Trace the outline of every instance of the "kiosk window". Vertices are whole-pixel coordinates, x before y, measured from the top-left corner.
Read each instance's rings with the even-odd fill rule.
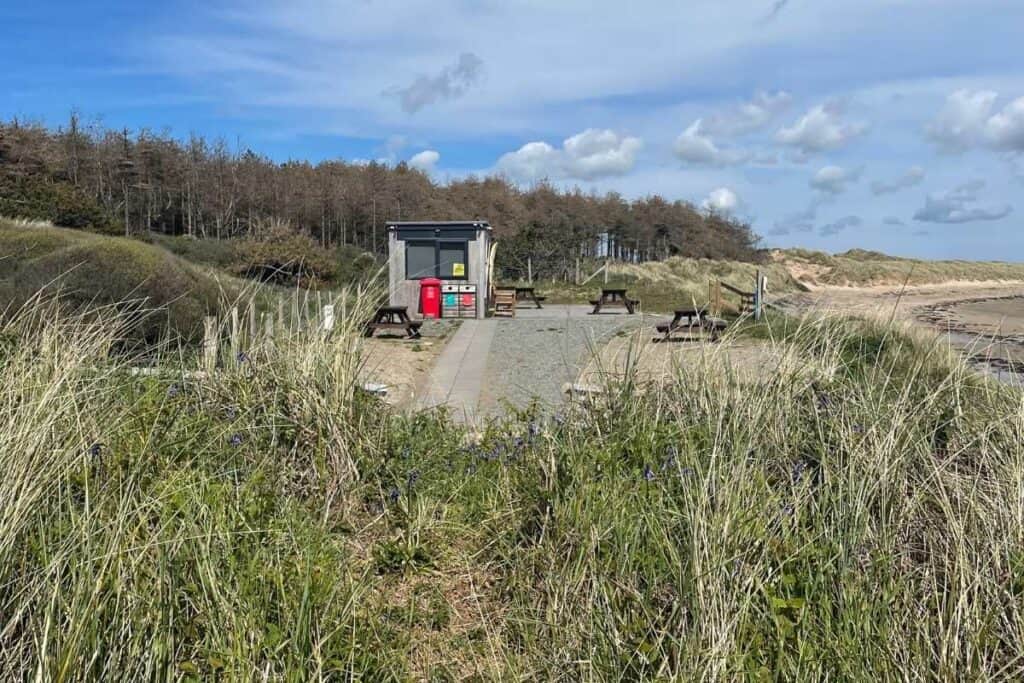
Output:
[[[406,240],[406,279],[412,280],[430,277],[436,277],[447,280],[464,280],[468,278],[467,260],[468,256],[468,243],[463,241],[425,240]]]

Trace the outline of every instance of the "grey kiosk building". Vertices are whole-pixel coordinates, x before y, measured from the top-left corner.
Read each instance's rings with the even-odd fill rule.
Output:
[[[407,306],[411,317],[422,318],[419,302],[421,279],[431,277],[442,280],[442,317],[462,317],[485,318],[487,311],[493,255],[492,229],[487,221],[472,221],[422,222],[387,222],[389,257],[389,288],[390,304],[394,306]]]

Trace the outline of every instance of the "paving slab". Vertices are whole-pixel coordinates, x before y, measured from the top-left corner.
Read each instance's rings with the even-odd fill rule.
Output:
[[[465,423],[471,423],[476,419],[479,400],[491,346],[497,327],[497,321],[491,320],[465,320],[446,345],[429,376],[423,390],[420,407],[426,409],[446,406],[450,408],[455,419]]]

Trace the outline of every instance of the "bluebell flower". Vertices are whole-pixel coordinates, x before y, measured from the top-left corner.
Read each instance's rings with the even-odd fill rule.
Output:
[[[237,415],[237,407],[232,405],[225,406],[225,414],[228,420],[232,421],[236,419]]]
[[[420,476],[420,473],[418,469],[415,469],[410,471],[407,475],[407,488],[412,488],[417,482]]]
[[[171,384],[168,388],[165,395],[169,398],[173,398],[177,396],[180,392],[180,388],[177,384]]]
[[[655,474],[649,464],[645,464],[643,473],[643,477],[645,481],[649,482],[655,479]]]
[[[806,461],[800,460],[792,467],[791,477],[794,482],[799,481],[803,476],[806,470],[807,466]]]
[[[684,476],[691,476],[694,474],[694,470],[692,468],[688,467],[683,467],[681,470],[681,474]]]
[[[524,446],[524,440],[520,437],[516,437],[513,442],[515,448],[518,449],[522,449]]]
[[[91,457],[96,458],[100,456],[104,448],[103,444],[97,442],[92,444],[88,449],[88,452]]]
[[[781,511],[783,515],[789,517],[793,516],[795,509],[793,503],[786,503],[781,506]]]
[[[540,435],[541,431],[540,425],[536,421],[531,421],[528,426],[528,433],[530,438],[534,438]]]
[[[239,351],[236,357],[238,363],[244,363],[250,360],[249,356],[243,351]]]
[[[229,438],[229,443],[232,447],[236,447],[240,446],[243,442],[243,437],[238,433],[233,433]]]
[[[400,492],[396,487],[392,487],[388,493],[388,497],[391,503],[395,503],[399,500],[400,496]]]
[[[559,426],[564,425],[566,420],[563,414],[559,412],[553,416],[553,421]]]
[[[864,426],[860,424],[854,424],[852,429],[854,433],[858,433],[859,434],[864,432],[865,430]]]

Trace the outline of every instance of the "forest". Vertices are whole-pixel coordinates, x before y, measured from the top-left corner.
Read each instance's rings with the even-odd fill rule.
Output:
[[[732,217],[705,212],[684,201],[669,201],[655,194],[631,201],[616,193],[599,195],[576,188],[563,190],[546,181],[525,189],[500,176],[471,176],[442,183],[406,164],[356,163],[340,159],[312,163],[302,160],[276,161],[250,149],[233,149],[224,139],[208,140],[195,134],[181,140],[165,130],[113,130],[72,113],[65,124],[55,127],[14,119],[0,123],[0,215],[52,221],[56,225],[130,236],[158,233],[208,239],[253,238],[268,219],[284,223],[328,249],[346,245],[379,256],[386,248],[386,221],[480,219],[489,220],[502,246],[498,264],[508,276],[521,274],[529,255],[536,275],[559,279],[572,271],[576,256],[592,254],[602,232],[637,260],[659,260],[672,255],[756,261],[758,238],[748,225]]]

